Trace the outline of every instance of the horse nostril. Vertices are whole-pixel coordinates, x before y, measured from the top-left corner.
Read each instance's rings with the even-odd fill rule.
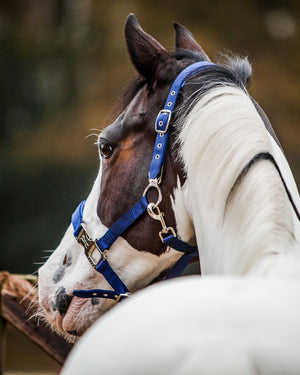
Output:
[[[53,310],[54,311],[58,310],[58,311],[61,316],[65,315],[73,297],[67,294],[66,295],[65,288],[62,286],[56,291],[54,300],[52,301],[51,306]]]

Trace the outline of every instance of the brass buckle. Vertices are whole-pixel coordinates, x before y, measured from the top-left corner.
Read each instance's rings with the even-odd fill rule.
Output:
[[[95,269],[102,259],[106,260],[107,256],[107,251],[106,249],[103,253],[101,250],[97,245],[96,241],[93,240],[88,233],[83,223],[81,223],[81,229],[76,239],[79,244],[83,246],[85,253],[86,256],[91,265],[92,265]]]

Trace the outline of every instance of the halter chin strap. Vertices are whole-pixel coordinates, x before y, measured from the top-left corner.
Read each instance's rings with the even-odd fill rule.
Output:
[[[98,240],[93,240],[89,235],[82,220],[82,218],[85,201],[81,202],[75,211],[72,216],[72,223],[76,240],[83,246],[87,258],[92,266],[104,276],[114,290],[103,290],[99,289],[87,290],[74,290],[73,294],[78,297],[85,298],[106,298],[118,301],[122,300],[130,295],[129,290],[109,264],[107,260],[107,253],[109,249],[119,236],[147,211],[152,218],[161,222],[162,228],[159,235],[163,243],[172,248],[183,253],[183,256],[177,261],[168,274],[166,278],[171,278],[179,276],[193,257],[198,256],[198,249],[179,239],[176,234],[173,228],[166,225],[163,212],[160,211],[159,207],[162,197],[159,185],[161,183],[162,173],[168,143],[169,133],[169,127],[172,113],[174,110],[179,92],[189,77],[202,70],[212,67],[214,64],[207,61],[201,61],[193,64],[184,69],[177,77],[173,83],[168,95],[164,108],[159,112],[155,124],[156,137],[153,154],[149,170],[149,184],[146,188],[142,198],[108,229],[106,233]],[[148,202],[147,197],[147,192],[151,189],[156,189],[158,193],[158,198],[156,203]]]

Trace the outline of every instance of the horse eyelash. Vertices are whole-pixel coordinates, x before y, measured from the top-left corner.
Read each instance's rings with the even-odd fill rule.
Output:
[[[89,134],[84,138],[86,139],[91,137],[95,137],[96,139],[96,141],[92,144],[97,145],[98,145],[99,140],[101,135],[103,131],[103,129],[92,128],[88,130],[93,131],[95,132]]]
[[[100,138],[99,136],[97,143],[98,147],[101,143],[104,143],[108,145],[113,147],[114,150],[118,145],[119,144],[110,141],[105,138]]]

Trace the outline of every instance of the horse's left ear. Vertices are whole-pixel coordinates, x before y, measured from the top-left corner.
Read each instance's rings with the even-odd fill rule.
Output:
[[[131,59],[135,67],[140,74],[146,78],[153,78],[156,70],[160,64],[170,57],[170,56],[163,46],[151,36],[145,32],[141,27],[135,15],[134,14],[130,14],[127,19],[125,27],[125,35],[128,51]]]
[[[193,36],[191,32],[181,24],[175,22],[174,25],[176,33],[176,37],[175,42],[177,50],[178,49],[184,49],[192,51],[200,52],[203,57],[204,60],[209,61],[210,61],[209,57],[208,56],[202,48],[196,41]]]

